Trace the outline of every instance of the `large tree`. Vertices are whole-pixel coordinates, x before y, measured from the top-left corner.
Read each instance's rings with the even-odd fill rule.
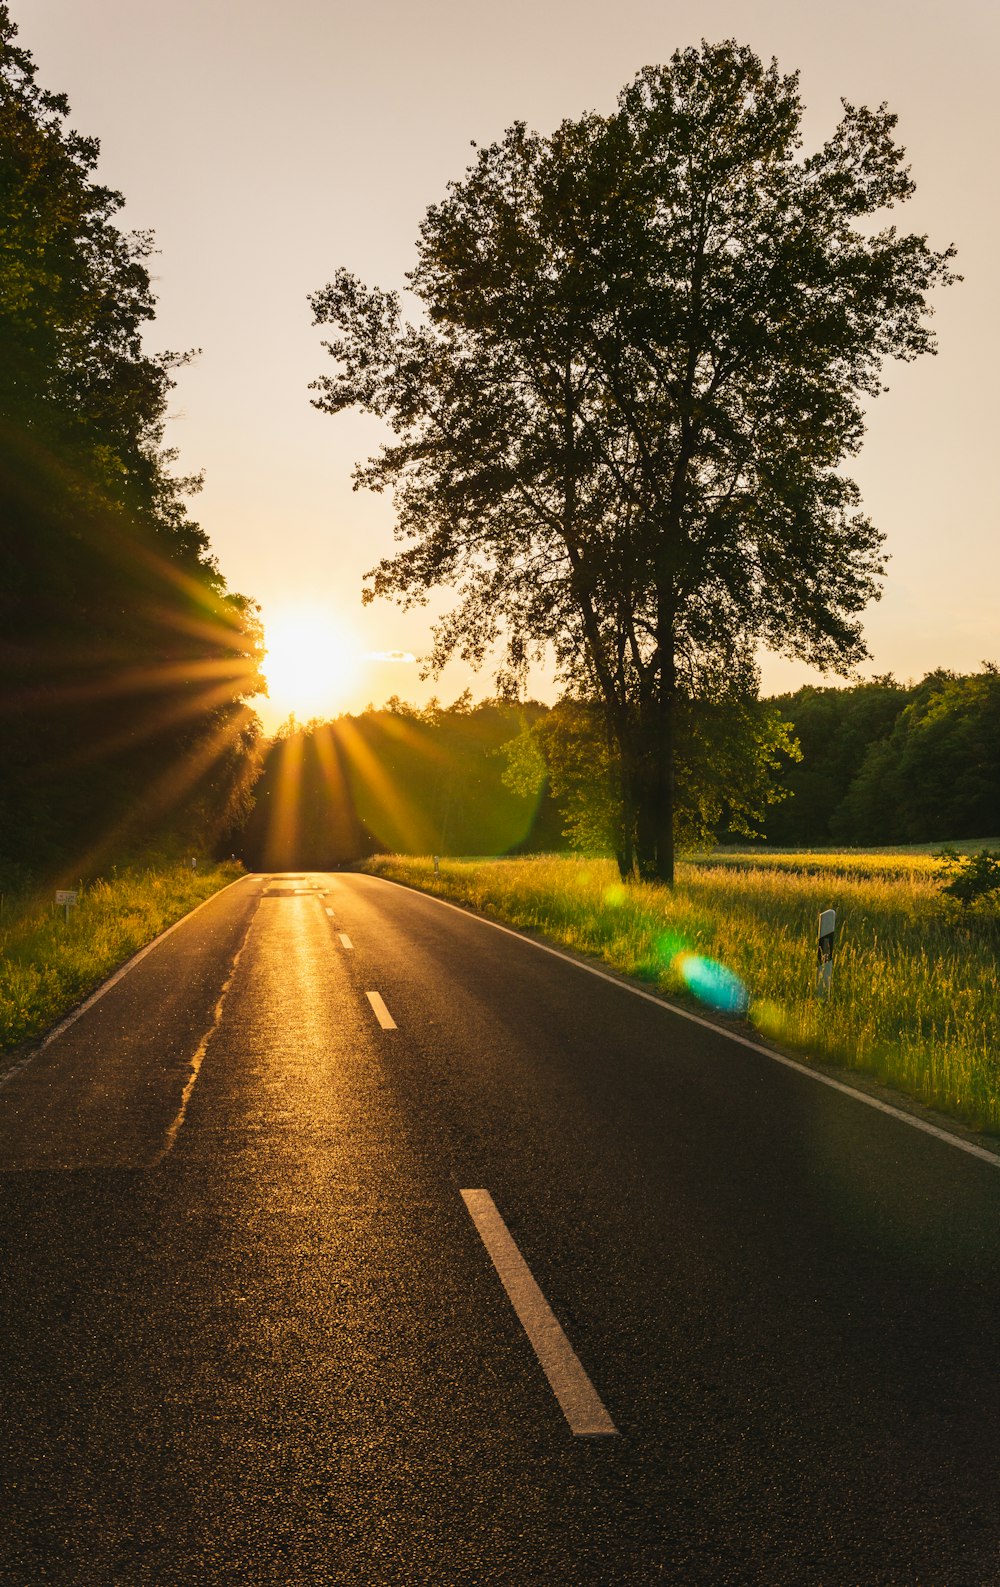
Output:
[[[754,692],[753,649],[762,642],[823,667],[848,668],[865,654],[858,615],[879,590],[881,540],[841,465],[862,444],[865,402],[881,392],[883,361],[931,351],[927,292],[951,279],[951,249],[936,254],[923,238],[871,223],[913,192],[890,112],[845,106],[841,123],[819,151],[803,156],[798,81],[731,41],[676,53],[667,66],[643,70],[607,118],[590,113],[543,138],[518,125],[485,150],[423,222],[410,286],[425,310],[418,326],[402,322],[398,295],[367,289],[344,269],[311,300],[318,323],[333,326],[337,374],[320,379],[317,406],[334,413],[356,404],[389,421],[397,440],[356,472],[358,484],[395,491],[402,552],[379,563],[367,594],[421,601],[435,584],[455,587],[460,601],[436,629],[435,665],[457,652],[478,662],[502,636],[501,685],[519,683],[528,658],[551,642],[563,677],[599,701],[621,788],[621,869],[673,880],[677,724],[682,712],[724,672]]]
[[[95,180],[99,144],[71,130],[65,97],[42,88],[30,53],[18,45],[7,5],[0,0],[0,671],[4,775],[0,789],[0,865],[30,870],[106,858],[106,841],[116,850],[173,832],[179,842],[203,842],[244,813],[255,771],[258,722],[244,701],[259,686],[260,632],[253,603],[228,590],[201,528],[187,515],[186,497],[199,481],[177,477],[163,435],[177,355],[151,355],[142,340],[156,307],[146,263],[153,241],[115,224],[124,199]]]

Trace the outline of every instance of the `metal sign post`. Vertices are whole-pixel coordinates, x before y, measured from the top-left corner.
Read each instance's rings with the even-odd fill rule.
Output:
[[[64,908],[65,923],[68,924],[70,909],[77,906],[78,900],[78,894],[76,890],[56,890],[55,897],[56,905]]]
[[[819,929],[817,953],[817,993],[822,999],[828,994],[832,981],[832,968],[834,941],[836,924],[836,910],[828,909],[821,912],[819,918]]]

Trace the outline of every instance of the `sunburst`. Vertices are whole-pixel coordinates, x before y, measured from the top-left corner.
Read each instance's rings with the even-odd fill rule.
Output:
[[[334,613],[319,606],[291,605],[264,617],[265,655],[262,670],[268,681],[268,696],[272,712],[285,716],[293,714],[300,722],[331,716],[346,708],[352,691],[358,681],[363,657],[355,635]]]

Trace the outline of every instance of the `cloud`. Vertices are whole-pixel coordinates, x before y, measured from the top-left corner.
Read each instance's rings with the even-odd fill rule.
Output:
[[[364,655],[367,661],[411,664],[416,662],[416,656],[408,651],[398,650],[390,650],[386,651],[369,652]]]

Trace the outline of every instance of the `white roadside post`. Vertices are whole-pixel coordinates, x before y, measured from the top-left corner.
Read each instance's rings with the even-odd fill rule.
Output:
[[[64,908],[65,923],[68,925],[70,909],[77,906],[78,900],[77,890],[61,890],[56,890],[55,897],[56,905]]]
[[[817,953],[817,992],[820,998],[824,998],[829,991],[832,981],[832,966],[836,919],[836,910],[828,909],[821,912],[819,918],[819,929]]]
[[[434,876],[437,877],[440,875],[440,860],[438,855],[433,855],[433,862]]]

